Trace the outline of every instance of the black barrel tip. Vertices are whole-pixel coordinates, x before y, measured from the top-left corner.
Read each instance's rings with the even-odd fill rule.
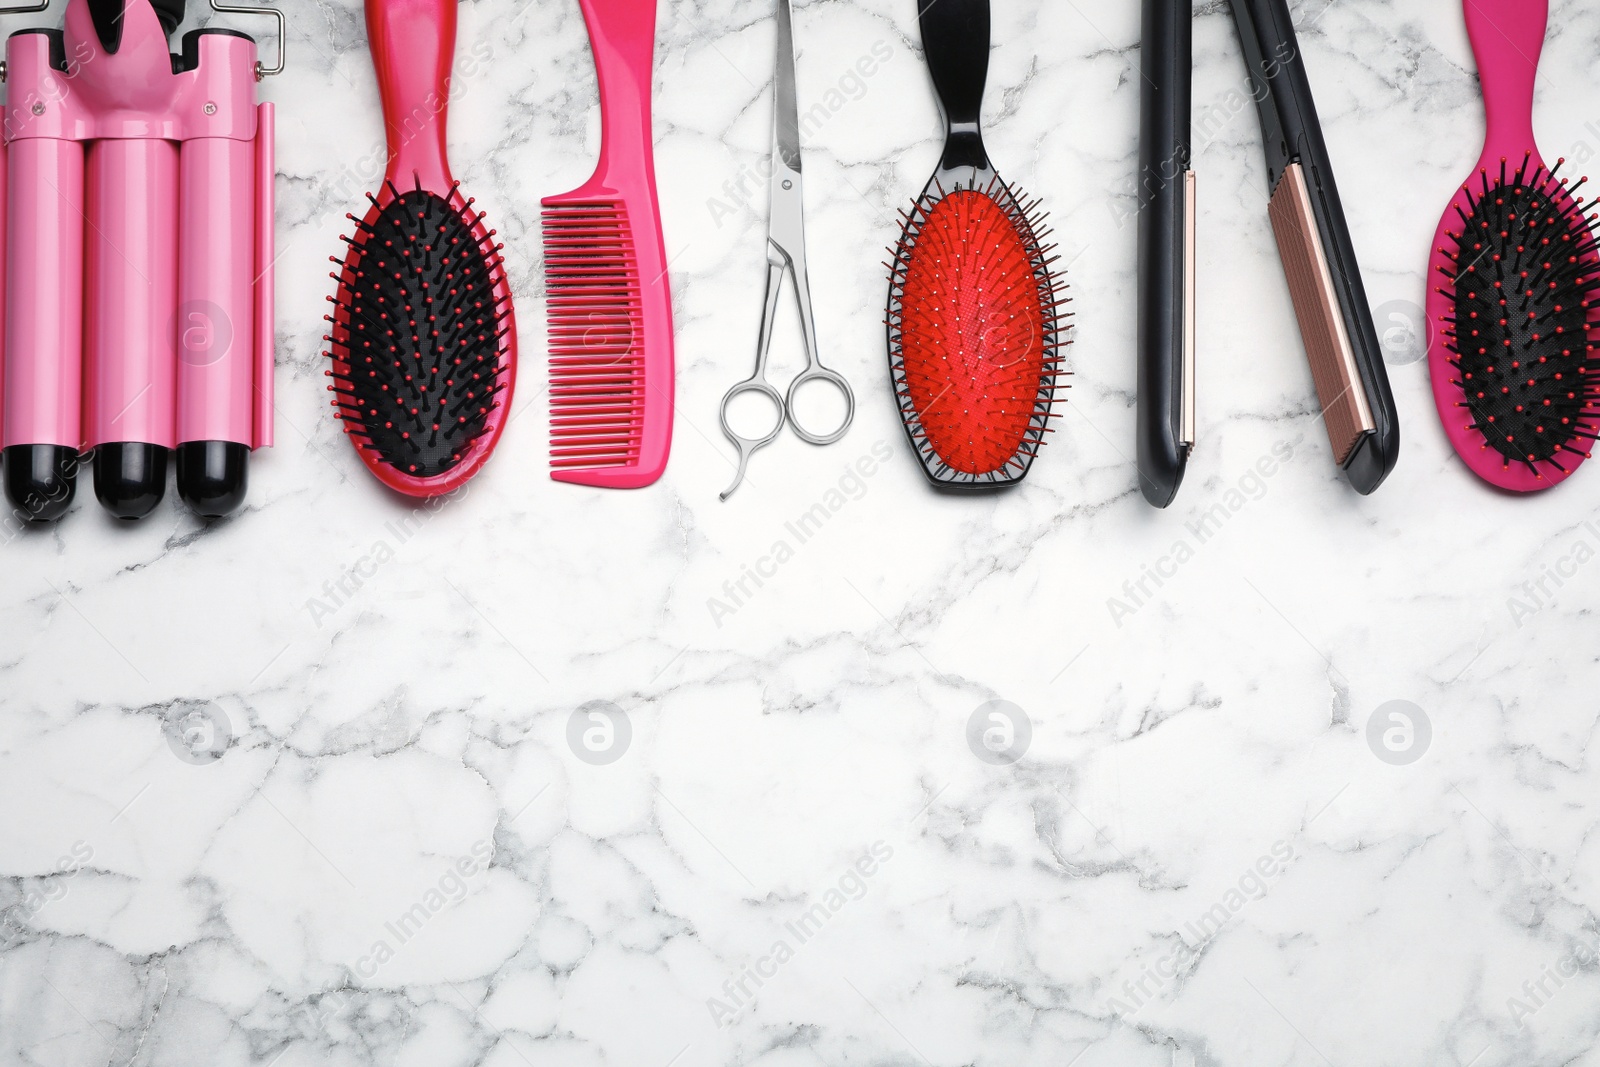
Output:
[[[163,446],[141,442],[109,442],[96,446],[94,458],[94,485],[96,497],[104,508],[117,518],[132,520],[145,517],[159,504],[165,493],[168,450]]]
[[[210,440],[180,443],[177,450],[177,482],[180,496],[194,512],[207,519],[226,517],[241,506],[247,494],[249,446],[238,442]]]
[[[4,447],[4,490],[18,517],[31,522],[53,522],[66,513],[75,497],[78,450],[66,446],[47,444],[25,444]]]

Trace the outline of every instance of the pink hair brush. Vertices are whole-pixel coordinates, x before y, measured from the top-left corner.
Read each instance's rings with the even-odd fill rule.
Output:
[[[1598,422],[1595,344],[1600,337],[1600,317],[1590,297],[1600,280],[1600,260],[1592,230],[1594,201],[1585,204],[1576,194],[1584,179],[1572,185],[1545,165],[1534,142],[1531,117],[1536,67],[1546,27],[1548,0],[1464,0],[1465,19],[1482,85],[1487,127],[1483,151],[1475,171],[1450,202],[1435,237],[1428,276],[1438,282],[1427,296],[1427,315],[1435,327],[1429,346],[1429,367],[1435,401],[1448,438],[1463,461],[1476,475],[1503,489],[1523,492],[1548,488],[1565,479],[1590,453]]]
[[[593,176],[576,190],[542,199],[551,389],[551,477],[557,480],[602,487],[633,488],[653,484],[665,469],[671,444],[674,380],[671,298],[654,178],[650,107],[656,0],[581,0],[599,82],[602,134],[600,157]]]
[[[511,295],[494,235],[451,175],[446,152],[446,117],[456,29],[456,0],[365,0],[366,19],[388,136],[389,161],[384,184],[357,225],[340,268],[329,337],[333,402],[362,460],[385,485],[409,496],[430,497],[457,489],[483,466],[504,428],[515,378],[516,344]]]

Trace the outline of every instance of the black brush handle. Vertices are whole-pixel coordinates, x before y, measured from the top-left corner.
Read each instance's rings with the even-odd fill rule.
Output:
[[[1190,445],[1181,440],[1185,306],[1185,176],[1190,167],[1191,39],[1191,0],[1144,0],[1142,16],[1137,258],[1137,458],[1142,494],[1155,507],[1166,507],[1175,497],[1184,472]]]
[[[990,38],[990,12],[988,0],[919,0],[919,23],[925,56],[946,124],[946,140],[940,170],[968,167],[986,170],[990,167],[980,134],[980,114],[986,79]]]

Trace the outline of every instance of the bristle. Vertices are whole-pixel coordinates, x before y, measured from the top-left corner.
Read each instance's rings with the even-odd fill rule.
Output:
[[[625,206],[620,200],[598,200],[549,204],[542,214],[547,289],[551,407],[551,465],[555,468],[584,468],[621,465],[636,460],[641,448],[646,394],[640,285],[634,241]]]
[[[1443,345],[1454,357],[1450,362],[1473,428],[1510,464],[1525,467],[1537,477],[1570,469],[1556,458],[1562,451],[1586,457],[1587,447],[1571,447],[1572,441],[1593,439],[1600,420],[1600,363],[1594,351],[1600,340],[1600,311],[1588,297],[1600,284],[1591,213],[1597,202],[1584,203],[1573,195],[1586,179],[1568,186],[1553,167],[1531,166],[1527,155],[1508,180],[1502,159],[1499,180],[1491,183],[1486,170],[1480,170],[1478,187],[1465,186],[1466,206],[1456,208],[1463,226],[1439,250],[1456,265],[1441,292],[1450,298],[1450,313],[1439,322]]]
[[[333,403],[355,443],[407,476],[429,479],[454,469],[488,427],[488,421],[508,384],[509,368],[501,353],[507,341],[506,307],[495,295],[503,277],[499,254],[453,187],[449,199],[420,189],[401,194],[390,184],[387,204],[369,195],[373,207],[365,220],[356,220],[358,234],[342,264],[329,340]]]
[[[1053,277],[1044,221],[1036,201],[1023,203],[1011,188],[996,179],[984,188],[931,189],[902,214],[905,230],[891,254],[891,281],[888,320],[891,372],[902,414],[926,465],[937,480],[963,485],[1010,481],[1020,477],[1041,445],[1061,375],[1060,332],[1066,319],[1064,285]]]

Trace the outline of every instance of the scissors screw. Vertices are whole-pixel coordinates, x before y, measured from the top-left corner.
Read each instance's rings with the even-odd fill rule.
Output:
[[[782,187],[786,190],[792,189],[792,180],[786,179],[782,183]]]

